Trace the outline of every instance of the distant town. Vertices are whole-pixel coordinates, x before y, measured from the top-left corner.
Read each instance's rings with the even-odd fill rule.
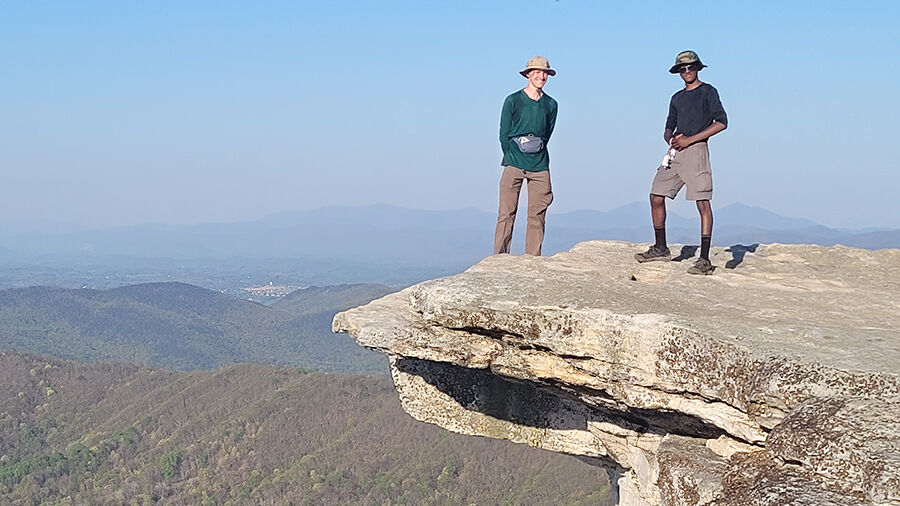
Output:
[[[277,285],[270,282],[266,285],[254,286],[242,288],[244,291],[249,293],[255,297],[282,297],[301,288],[300,286],[284,285]]]

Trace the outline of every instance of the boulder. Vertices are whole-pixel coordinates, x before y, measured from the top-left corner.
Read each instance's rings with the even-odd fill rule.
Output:
[[[335,316],[333,330],[348,333],[362,345],[390,355],[393,378],[405,410],[416,418],[461,433],[507,439],[546,449],[600,460],[617,479],[619,504],[744,504],[766,504],[764,497],[793,498],[791,504],[886,504],[900,500],[900,401],[900,251],[774,244],[713,248],[714,275],[697,277],[686,273],[697,247],[676,247],[674,261],[637,264],[632,255],[644,247],[626,242],[591,241],[551,257],[496,255],[460,274],[422,283]]]

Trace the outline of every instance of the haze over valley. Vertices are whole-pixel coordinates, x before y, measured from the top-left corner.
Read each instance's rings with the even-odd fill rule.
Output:
[[[381,205],[357,207],[331,207],[271,215],[256,221],[189,225],[150,225],[97,229],[63,228],[0,231],[0,288],[42,285],[75,288],[110,288],[144,282],[179,281],[243,297],[247,287],[265,284],[303,286],[354,283],[377,283],[399,288],[427,279],[459,272],[490,254],[496,215],[474,209],[450,211],[428,211]],[[760,208],[734,203],[716,210],[714,245],[769,243],[773,242],[829,245],[840,244],[871,249],[900,247],[900,229],[833,229],[808,220],[782,216]],[[568,250],[580,241],[602,239],[641,242],[652,240],[648,203],[636,202],[607,212],[586,210],[548,215],[544,255]],[[668,237],[672,243],[696,244],[699,225],[695,212],[683,217],[676,212],[668,213]],[[521,253],[524,242],[524,213],[519,213],[512,253]]]

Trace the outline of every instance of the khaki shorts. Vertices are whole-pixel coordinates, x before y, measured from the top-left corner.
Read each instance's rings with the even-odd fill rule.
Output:
[[[660,166],[652,182],[650,194],[668,197],[674,199],[683,186],[687,186],[686,200],[711,200],[713,187],[712,182],[711,168],[709,160],[708,144],[704,142],[698,142],[678,152],[668,168]]]

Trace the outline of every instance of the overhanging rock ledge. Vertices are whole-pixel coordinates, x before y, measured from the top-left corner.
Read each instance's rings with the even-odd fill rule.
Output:
[[[714,276],[686,275],[694,248],[684,246],[675,261],[638,264],[631,257],[642,245],[593,240],[551,257],[491,256],[461,274],[425,282],[335,316],[333,330],[348,333],[362,345],[387,354],[404,409],[414,417],[459,433],[507,439],[550,450],[599,459],[615,474],[619,504],[836,504],[900,504],[900,250],[871,251],[842,247],[772,244],[713,249]]]

